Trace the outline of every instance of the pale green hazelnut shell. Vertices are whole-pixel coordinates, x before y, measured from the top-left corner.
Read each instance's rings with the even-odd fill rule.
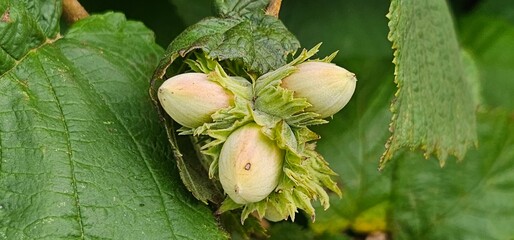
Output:
[[[219,173],[220,181],[224,190],[233,201],[239,204],[246,204],[260,201],[267,197],[277,186],[282,172],[282,165],[284,157],[283,151],[271,140],[261,132],[261,127],[253,122],[237,129],[229,135],[221,150],[219,158]]]
[[[234,97],[231,93],[215,82],[208,79],[206,74],[200,73],[183,73],[175,76],[167,80],[159,87],[158,94],[159,101],[166,112],[177,122],[183,126],[191,128],[198,127],[205,123],[212,122],[211,115],[222,108],[226,108],[233,105]]]
[[[281,86],[294,92],[294,96],[300,98],[305,98],[312,106],[305,110],[320,114],[322,118],[330,117],[342,109],[350,100],[355,90],[357,80],[354,74],[343,68],[331,63],[311,61],[302,63],[296,66],[298,70],[282,80]]]
[[[289,214],[288,213],[282,214],[271,204],[268,203],[267,206],[264,217],[265,218],[269,221],[276,222],[280,221],[285,220],[289,217]]]

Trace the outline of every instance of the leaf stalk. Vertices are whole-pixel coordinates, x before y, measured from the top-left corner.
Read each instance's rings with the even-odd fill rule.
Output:
[[[63,8],[63,17],[67,23],[71,24],[81,19],[88,17],[89,15],[88,13],[84,8],[78,1],[79,0],[63,0],[62,6]]]
[[[266,15],[268,15],[273,16],[278,18],[279,13],[281,6],[282,0],[271,0],[266,10]]]

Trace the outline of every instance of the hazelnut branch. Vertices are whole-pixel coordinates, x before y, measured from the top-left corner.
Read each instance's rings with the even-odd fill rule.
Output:
[[[62,6],[63,8],[63,16],[66,22],[71,24],[81,19],[89,16],[89,14],[88,13],[78,1],[79,0],[63,0]]]
[[[283,0],[271,0],[266,10],[266,15],[268,15],[273,16],[278,18],[279,13],[282,1]]]

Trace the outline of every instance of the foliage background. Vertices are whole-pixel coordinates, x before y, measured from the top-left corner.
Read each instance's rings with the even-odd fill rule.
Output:
[[[450,158],[444,168],[440,168],[437,159],[424,160],[420,151],[405,151],[395,156],[382,172],[377,171],[378,161],[384,150],[384,144],[389,136],[388,125],[391,119],[390,106],[396,87],[394,83],[391,43],[387,40],[388,28],[386,16],[390,1],[365,0],[322,1],[284,0],[279,17],[306,49],[322,41],[321,57],[340,50],[334,62],[356,73],[359,81],[356,94],[348,106],[335,116],[331,123],[314,129],[323,137],[318,146],[319,150],[339,175],[339,180],[344,192],[342,200],[334,196],[329,211],[318,210],[315,224],[300,216],[295,223],[284,222],[270,225],[272,238],[281,239],[287,236],[308,239],[341,239],[362,238],[376,232],[387,232],[394,239],[513,239],[514,230],[510,227],[514,222],[514,108],[514,2],[507,0],[449,1],[452,11],[459,40],[465,53],[466,70],[476,89],[475,94],[480,103],[477,112],[479,147],[469,151],[462,162]],[[92,213],[103,212],[107,226],[118,226],[112,236],[102,231],[92,233],[85,238],[115,238],[116,233],[134,237],[136,233],[129,222],[138,222],[137,228],[151,228],[146,233],[149,238],[164,237],[170,231],[175,238],[225,238],[225,234],[216,228],[216,219],[210,216],[209,208],[195,201],[182,186],[177,177],[177,169],[169,161],[170,152],[153,155],[155,166],[142,166],[156,172],[157,183],[169,200],[164,210],[157,206],[144,214],[136,214],[127,220],[121,213],[110,215],[101,208],[91,207]],[[81,2],[90,13],[103,13],[110,10],[123,12],[128,19],[141,21],[155,33],[157,43],[163,48],[186,27],[211,14],[209,0],[172,0],[128,1],[116,0],[110,1],[92,0]],[[20,235],[12,235],[2,224],[13,224],[0,220],[0,239],[7,239],[11,236],[33,236],[30,231],[37,235],[39,222],[28,223]],[[0,195],[0,217],[11,216],[4,212],[10,207]],[[167,220],[150,217],[152,210],[168,213]],[[143,77],[138,86],[128,91],[146,90]],[[165,140],[163,135],[144,140],[150,142]],[[126,191],[145,190],[146,184]],[[84,223],[94,224],[94,219],[85,218]],[[140,103],[130,105],[142,108],[147,105]],[[157,124],[157,121],[147,121],[142,125]],[[139,126],[136,118],[129,126]],[[153,151],[159,151],[166,147],[159,145]],[[148,127],[152,133],[160,131],[153,127]],[[135,200],[122,203],[127,205],[135,204]],[[144,101],[146,97],[138,95],[137,100]],[[150,74],[151,66],[145,66],[146,71]],[[155,115],[146,112],[145,118]],[[157,194],[150,189],[148,195]]]

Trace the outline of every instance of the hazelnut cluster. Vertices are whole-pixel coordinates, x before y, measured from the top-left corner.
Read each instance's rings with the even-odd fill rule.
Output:
[[[242,222],[252,212],[271,221],[279,221],[289,217],[293,220],[297,209],[302,209],[314,218],[313,200],[319,199],[326,210],[329,206],[327,188],[340,195],[341,193],[331,176],[335,175],[321,155],[315,151],[315,141],[320,137],[307,128],[311,125],[327,123],[327,119],[339,111],[348,103],[354,92],[356,85],[356,79],[354,74],[330,62],[332,56],[319,60],[309,60],[317,51],[319,45],[309,51],[305,50],[295,59],[285,66],[257,77],[251,75],[245,76],[230,76],[218,62],[204,55],[196,54],[197,60],[189,59],[185,61],[194,72],[180,74],[170,78],[161,85],[158,91],[158,97],[163,108],[172,119],[181,125],[180,134],[190,134],[196,136],[204,136],[201,148],[204,154],[211,156],[212,161],[209,171],[210,177],[219,180],[227,196],[218,213],[242,207]]]

